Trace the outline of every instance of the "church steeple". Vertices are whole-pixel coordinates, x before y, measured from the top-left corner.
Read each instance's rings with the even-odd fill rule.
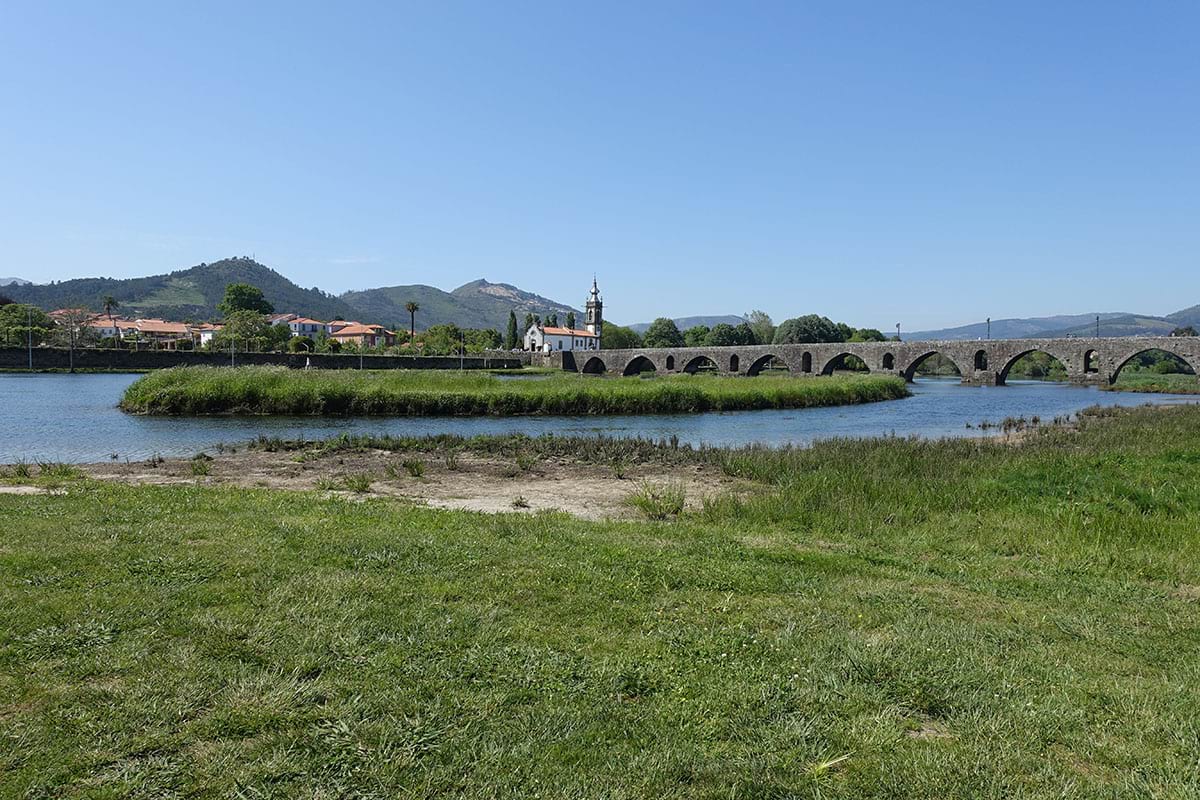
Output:
[[[602,337],[602,322],[603,303],[599,291],[595,275],[594,274],[591,290],[585,306],[585,328],[598,337]]]

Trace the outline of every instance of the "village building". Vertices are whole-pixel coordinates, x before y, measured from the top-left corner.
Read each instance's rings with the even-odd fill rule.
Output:
[[[116,317],[112,317],[104,315],[95,317],[85,325],[92,330],[98,338],[103,339],[109,338],[114,339],[120,338],[121,334],[121,325],[124,323],[128,325],[129,321]]]
[[[191,332],[185,323],[167,321],[160,319],[138,319],[134,323],[137,339],[141,342],[152,343],[164,349],[176,349],[183,342],[190,342],[192,338]],[[128,336],[127,331],[123,330],[123,338]]]
[[[585,328],[579,329],[544,325],[536,321],[526,332],[524,338],[524,350],[536,352],[576,351],[598,350],[601,348],[603,304],[595,278],[585,305]]]
[[[218,324],[205,323],[189,326],[195,346],[200,347],[210,345],[214,337],[225,326]]]
[[[381,345],[389,346],[395,343],[396,334],[380,325],[373,324],[365,325],[355,322],[347,323],[339,322],[339,327],[330,334],[329,338],[344,344],[352,343],[367,347],[375,347]]]
[[[316,320],[304,317],[294,317],[286,323],[291,331],[293,337],[297,337],[306,336],[310,338],[314,338],[320,334],[326,334],[328,329],[326,323]]]

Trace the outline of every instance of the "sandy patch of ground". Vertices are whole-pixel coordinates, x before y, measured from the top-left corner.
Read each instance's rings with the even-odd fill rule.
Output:
[[[753,491],[753,484],[727,477],[719,468],[709,465],[630,465],[619,478],[611,467],[555,458],[526,465],[505,458],[460,453],[455,460],[448,460],[444,453],[340,452],[314,457],[283,451],[246,451],[216,455],[210,461],[177,460],[83,465],[81,469],[91,477],[134,484],[191,484],[329,491],[362,497],[387,496],[433,507],[488,512],[559,510],[586,519],[638,518],[639,512],[626,502],[642,482],[682,484],[689,508],[700,508],[704,499],[732,492],[742,494]],[[367,491],[354,492],[348,485],[356,480],[370,482]],[[410,468],[422,471],[418,477],[411,474]]]
[[[61,494],[62,490],[42,486],[22,485],[0,485],[0,494],[25,495],[56,494]]]

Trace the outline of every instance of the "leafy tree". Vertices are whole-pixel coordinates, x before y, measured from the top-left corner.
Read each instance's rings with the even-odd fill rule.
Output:
[[[535,317],[532,313],[528,313],[525,315],[524,326],[522,334],[528,332],[535,322]]]
[[[287,344],[288,351],[293,353],[306,352],[315,352],[316,348],[315,342],[308,336],[291,337]]]
[[[549,314],[546,318],[546,322],[547,326],[552,327],[558,327],[558,317],[556,312]]]
[[[752,310],[744,315],[747,324],[754,332],[754,344],[767,344],[772,343],[775,333],[775,326],[771,318],[766,312],[759,310]]]
[[[237,312],[249,311],[262,315],[273,313],[274,308],[264,297],[261,289],[246,283],[231,283],[226,286],[223,300],[216,308],[227,317]]]
[[[0,307],[14,303],[12,299],[5,295],[0,294]]]
[[[692,327],[683,332],[685,345],[689,347],[700,347],[704,345],[711,330],[706,326],[701,324]]]
[[[634,331],[627,327],[606,323],[603,328],[603,335],[601,341],[601,349],[630,349],[640,347],[642,343],[641,337]]]
[[[405,310],[409,312],[410,316],[410,340],[415,340],[415,314],[420,308],[419,304],[413,301],[409,301],[405,303]]]
[[[842,333],[834,322],[825,317],[811,314],[796,318],[786,320],[777,327],[773,340],[774,344],[817,343],[842,341],[841,337]]]
[[[733,346],[739,344],[737,331],[733,326],[727,323],[719,323],[713,327],[705,338],[705,344],[709,346]]]
[[[856,329],[851,337],[847,338],[846,341],[851,342],[880,342],[887,341],[887,337],[877,329],[864,328],[860,329]]]
[[[56,346],[67,348],[69,352],[70,371],[74,372],[74,352],[78,347],[94,346],[99,338],[95,329],[88,325],[92,317],[92,313],[86,309],[80,308],[72,308],[64,311],[58,318],[58,322],[49,339],[50,343]]]
[[[517,326],[517,321],[515,311],[510,310],[507,326],[505,345],[506,349],[510,350],[515,349],[518,345],[519,338]]]
[[[0,306],[0,341],[11,346],[21,346],[26,344],[31,340],[34,345],[41,345],[55,328],[55,322],[43,311],[35,306],[15,303]]]
[[[1193,337],[1199,335],[1193,326],[1176,327],[1169,335],[1173,337]]]
[[[574,310],[567,312],[566,318],[566,322],[565,327],[569,329],[575,329],[576,321],[576,316]]]
[[[673,320],[659,317],[652,322],[643,337],[644,346],[660,348],[665,347],[683,347],[685,343],[682,334]]]
[[[735,332],[737,340],[735,344],[742,345],[754,345],[767,342],[761,342],[752,327],[748,323],[744,322],[735,327]]]
[[[854,328],[843,322],[834,323],[837,331],[837,338],[832,341],[843,342],[849,341],[855,332]]]
[[[261,352],[282,349],[291,337],[287,326],[270,324],[263,314],[248,309],[227,313],[224,327],[213,336],[213,349],[228,351],[232,345],[235,350],[246,352]]]

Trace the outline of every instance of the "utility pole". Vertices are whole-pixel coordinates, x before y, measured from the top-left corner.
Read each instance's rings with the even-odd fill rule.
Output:
[[[465,332],[460,329],[460,372],[464,370],[465,354]]]
[[[33,368],[32,345],[32,305],[27,308],[27,334],[28,356],[28,367],[31,372]]]

